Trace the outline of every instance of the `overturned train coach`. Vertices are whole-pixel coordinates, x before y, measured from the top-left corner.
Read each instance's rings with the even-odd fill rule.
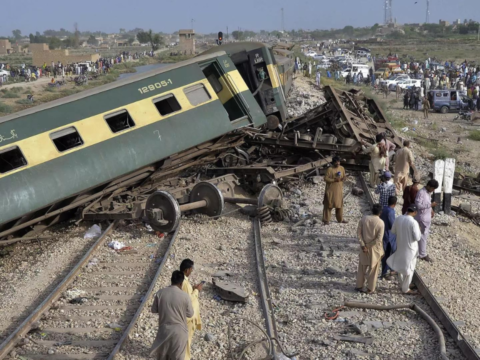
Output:
[[[272,47],[262,43],[252,42],[239,42],[222,45],[206,51],[202,55],[212,53],[219,50],[225,51],[235,65],[243,79],[259,105],[267,117],[268,125],[269,129],[274,129],[282,122],[287,121],[287,112],[286,99],[292,86],[294,66],[294,60],[293,53],[286,49]]]
[[[247,85],[244,79],[245,64],[235,65],[235,61],[218,47],[217,51],[180,63],[137,75],[0,118],[0,241],[15,237],[33,235],[60,220],[63,213],[112,190],[132,185],[158,171],[168,157],[214,139],[222,139],[244,127],[260,127],[268,122],[265,113],[252,94],[252,84]],[[269,72],[272,89],[277,89],[271,97],[279,97],[278,77]],[[259,63],[262,56],[268,71],[272,55],[268,52],[253,57]],[[268,103],[267,109],[278,110],[278,106]]]

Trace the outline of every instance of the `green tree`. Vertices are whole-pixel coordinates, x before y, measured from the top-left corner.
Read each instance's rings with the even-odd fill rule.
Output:
[[[130,37],[128,40],[129,45],[132,45],[135,40],[135,38],[134,37]]]
[[[49,49],[52,50],[61,47],[63,43],[62,42],[59,38],[55,37],[51,37],[49,38],[48,39]]]
[[[13,38],[14,36],[15,40],[18,40],[22,38],[21,31],[22,30],[17,29],[16,30],[12,30]]]
[[[123,28],[120,28],[119,33],[122,34],[126,32],[127,31]]]
[[[348,36],[353,36],[354,32],[354,30],[353,26],[345,26],[343,29],[343,33]]]
[[[233,31],[231,34],[234,39],[236,40],[240,40],[244,39],[244,35],[242,31]]]
[[[147,32],[144,32],[144,31],[137,33],[137,38],[140,43],[150,43],[152,50],[153,51],[157,50],[161,44],[162,45],[164,41],[160,34],[156,33],[153,33],[151,29]]]
[[[137,33],[137,38],[140,43],[144,44],[149,42],[149,37],[148,32],[142,31],[141,31]]]
[[[87,41],[88,44],[96,46],[97,44],[98,46],[98,42],[94,35],[90,35]]]

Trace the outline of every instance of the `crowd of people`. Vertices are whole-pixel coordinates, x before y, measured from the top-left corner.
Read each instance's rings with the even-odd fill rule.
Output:
[[[404,141],[404,147],[396,151],[395,145],[386,138],[385,134],[378,134],[374,145],[363,144],[364,153],[370,154],[370,186],[379,197],[378,203],[372,206],[372,215],[365,215],[358,224],[357,235],[361,247],[357,276],[356,290],[368,293],[375,292],[378,278],[389,279],[396,275],[403,293],[416,294],[410,287],[417,259],[428,262],[432,261],[427,251],[427,243],[434,209],[437,205],[432,199],[432,194],[439,185],[436,180],[430,180],[422,189],[414,164],[414,157],[408,140]],[[346,223],[343,217],[343,183],[346,179],[345,170],[341,165],[339,157],[334,157],[325,177],[326,186],[324,200],[323,223],[329,225],[333,208],[338,223]],[[397,196],[403,196],[402,215],[396,218]],[[395,165],[390,167],[390,159],[395,155]],[[413,184],[408,185],[409,178],[413,172]]]
[[[53,61],[49,64],[45,63],[41,66],[38,66],[22,64],[18,67],[14,67],[4,63],[0,64],[0,70],[5,70],[10,72],[10,78],[20,77],[24,77],[26,81],[36,80],[43,76],[56,78],[58,77],[86,75],[92,73],[96,74],[101,73],[105,74],[109,72],[113,65],[135,60],[147,56],[153,56],[153,51],[133,52],[124,51],[113,57],[104,58],[100,58],[94,62],[90,61],[68,63],[64,64],[59,61]],[[7,80],[7,76],[0,76],[0,86]]]

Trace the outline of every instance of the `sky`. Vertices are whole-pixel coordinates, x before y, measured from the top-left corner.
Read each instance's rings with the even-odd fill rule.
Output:
[[[384,18],[383,0],[243,0],[239,1],[225,0],[221,1],[205,0],[118,0],[85,2],[79,1],[68,2],[56,0],[51,0],[46,3],[35,0],[22,0],[22,11],[18,13],[18,2],[4,0],[2,6],[2,19],[0,23],[0,36],[11,36],[11,30],[20,29],[24,35],[51,29],[57,30],[63,28],[72,31],[76,21],[80,31],[103,31],[109,33],[118,32],[121,27],[129,30],[137,27],[160,32],[170,33],[183,28],[191,28],[191,20],[194,19],[193,26],[198,33],[215,33],[229,28],[229,32],[240,29],[257,31],[281,29],[281,8],[284,8],[285,29],[321,29],[342,28],[348,25],[356,27],[371,26],[376,23],[382,23]],[[430,0],[430,22],[438,23],[438,19],[449,20],[472,18],[480,22],[480,0]],[[426,9],[426,0],[393,0],[393,17],[400,23],[421,23],[425,21]],[[5,16],[5,14],[18,14],[13,16]]]

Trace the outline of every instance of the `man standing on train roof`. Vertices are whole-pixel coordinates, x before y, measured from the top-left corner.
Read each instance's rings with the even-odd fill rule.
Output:
[[[427,183],[427,185],[418,192],[415,200],[415,204],[418,211],[417,215],[415,217],[419,224],[422,235],[419,244],[419,255],[420,259],[428,262],[432,262],[431,258],[427,254],[427,242],[432,218],[434,214],[433,208],[438,204],[431,201],[431,193],[439,187],[439,182],[433,179]]]
[[[191,360],[191,346],[195,330],[202,330],[202,324],[200,316],[199,297],[199,293],[203,287],[203,283],[201,283],[192,288],[188,278],[192,273],[194,269],[194,263],[191,259],[186,259],[182,261],[180,266],[180,270],[184,275],[185,278],[182,285],[182,290],[190,296],[192,304],[194,310],[194,314],[191,318],[187,320],[188,334],[188,339],[187,348],[185,356],[185,360]]]
[[[392,228],[392,233],[396,235],[397,250],[386,261],[387,265],[392,269],[398,273],[398,279],[403,293],[410,294],[418,294],[410,289],[410,285],[412,281],[416,265],[418,255],[419,243],[418,243],[422,236],[418,222],[414,219],[417,214],[417,209],[415,205],[410,205],[407,210],[407,213],[398,217],[395,221]]]
[[[194,312],[190,298],[181,288],[185,277],[181,271],[173,271],[171,279],[171,286],[165,288],[158,291],[155,296],[151,309],[152,313],[159,313],[159,325],[156,337],[154,343],[151,348],[150,356],[156,356],[156,360],[184,360],[187,347],[188,338],[187,319],[193,316]]]
[[[321,74],[319,70],[317,70],[316,75],[316,83],[317,87],[319,87],[320,88]]]
[[[370,294],[375,292],[381,260],[384,255],[383,243],[384,227],[384,223],[380,218],[382,208],[380,204],[375,204],[372,208],[372,215],[365,215],[359,222],[357,230],[357,235],[361,248],[359,255],[359,264],[357,274],[357,282],[355,290],[357,291],[364,292],[365,279],[367,282],[367,288],[366,293]]]
[[[343,183],[346,177],[344,168],[340,164],[340,159],[338,156],[334,156],[332,160],[332,166],[328,168],[325,176],[326,188],[325,187],[323,218],[324,225],[329,225],[332,212],[332,209],[335,209],[335,215],[338,223],[348,223],[343,218]]]

